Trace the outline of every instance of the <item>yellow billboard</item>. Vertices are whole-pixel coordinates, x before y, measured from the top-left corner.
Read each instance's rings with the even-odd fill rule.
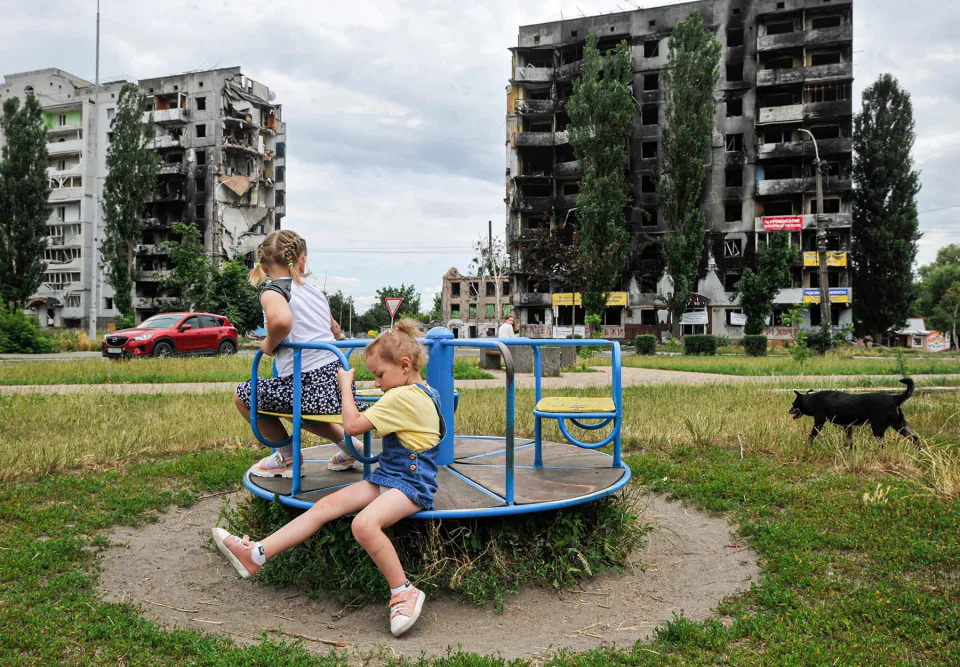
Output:
[[[832,303],[850,303],[850,292],[848,288],[829,288],[829,301]],[[806,304],[820,303],[820,292],[819,288],[810,289],[808,288],[803,290],[802,302]]]
[[[552,296],[552,306],[571,306],[582,307],[582,302],[581,293],[554,293]],[[606,305],[609,307],[626,307],[628,304],[628,292],[609,292],[607,298]]]
[[[843,252],[827,251],[827,267],[847,267],[847,253]],[[803,253],[803,263],[804,267],[815,267],[819,266],[819,254],[815,251],[807,251]]]

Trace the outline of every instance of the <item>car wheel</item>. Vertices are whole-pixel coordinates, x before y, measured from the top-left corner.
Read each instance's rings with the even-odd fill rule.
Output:
[[[152,356],[157,357],[168,357],[173,355],[174,350],[171,344],[165,341],[162,341],[155,344],[152,351]]]
[[[236,351],[236,347],[231,340],[224,340],[219,344],[218,349],[218,354],[222,356],[227,355],[233,355]]]

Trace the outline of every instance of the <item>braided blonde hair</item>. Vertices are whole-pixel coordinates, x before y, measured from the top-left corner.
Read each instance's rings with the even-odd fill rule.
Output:
[[[299,270],[299,260],[307,255],[306,242],[300,235],[291,230],[278,230],[268,234],[257,248],[256,253],[257,262],[249,274],[249,282],[255,286],[264,281],[269,276],[264,267],[277,266],[287,266],[293,280],[299,285],[303,285],[302,276],[309,273],[301,274]]]
[[[409,358],[415,370],[420,371],[428,362],[428,353],[416,338],[424,336],[418,322],[409,318],[404,318],[395,324],[393,329],[383,332],[372,342],[367,346],[366,351],[367,357],[375,353],[381,358],[395,364],[399,364],[399,360],[403,357]]]

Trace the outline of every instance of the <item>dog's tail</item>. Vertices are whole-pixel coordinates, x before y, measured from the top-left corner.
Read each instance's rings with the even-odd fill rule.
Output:
[[[906,389],[904,393],[900,395],[899,399],[899,403],[901,404],[911,397],[914,392],[914,381],[910,377],[905,377],[900,380],[900,382],[906,385]]]

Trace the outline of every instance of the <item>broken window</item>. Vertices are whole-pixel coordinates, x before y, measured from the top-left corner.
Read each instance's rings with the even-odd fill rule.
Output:
[[[729,117],[743,116],[743,102],[742,98],[737,98],[735,99],[728,99],[726,103],[726,116]]]
[[[726,66],[726,80],[729,82],[738,82],[743,80],[743,61],[735,63],[728,63]]]
[[[659,57],[659,40],[653,40],[644,42],[644,58],[652,58]]]
[[[198,124],[196,127],[196,138],[202,138],[206,136],[206,124]]]
[[[510,293],[510,283],[509,281],[505,281],[502,286],[501,291],[502,296],[508,296]],[[506,315],[506,310],[505,313]]]
[[[196,188],[196,192],[205,192],[205,178],[195,178]]]
[[[650,226],[654,227],[658,225],[658,211],[656,207],[648,207],[641,210],[641,217],[640,222],[641,226]]]
[[[770,58],[765,61],[765,69],[792,69],[794,66],[794,59],[790,56],[782,56],[780,57]]]
[[[645,74],[643,77],[643,91],[651,91],[658,90],[659,86],[659,73],[654,73],[652,74]]]
[[[768,23],[766,26],[766,35],[772,35],[785,34],[794,32],[794,23],[791,21],[782,21],[780,22]],[[783,3],[778,3],[778,8],[783,8]]]
[[[490,297],[496,296],[496,287],[495,283],[491,281],[487,281],[485,284],[485,296]]]
[[[788,200],[779,200],[775,201],[765,202],[761,213],[765,216],[773,216],[794,215],[794,206],[792,201]]]
[[[740,200],[733,200],[725,203],[725,222],[737,222],[741,220],[742,216],[742,204]]]
[[[198,204],[195,208],[195,216],[197,220],[201,220],[205,219],[205,206],[202,204]]]
[[[485,318],[490,319],[495,317],[495,304],[485,304]]]
[[[832,124],[830,125],[824,125],[814,126],[810,128],[810,131],[817,140],[825,139],[840,138],[840,128],[839,124]]]
[[[651,174],[644,173],[641,177],[641,193],[656,193],[656,182]]]
[[[202,111],[206,110],[206,97],[195,97],[196,105],[196,111]]]
[[[285,206],[285,192],[282,190],[278,190],[276,193],[276,206],[281,207]]]
[[[196,160],[198,166],[205,165],[205,151],[201,150],[196,150]]]
[[[764,173],[764,180],[775,180],[790,179],[794,177],[794,171],[792,166],[788,165],[773,165],[765,167]]]
[[[475,319],[477,316],[477,305],[475,304],[470,304],[468,308],[468,313],[469,318]]]
[[[815,86],[805,86],[803,95],[804,103],[815,103],[851,100],[851,85],[848,83],[835,83]]]
[[[168,153],[164,160],[166,164],[182,164],[182,153]]]
[[[460,304],[451,304],[451,310],[450,317],[452,318],[459,319],[461,316],[461,311]]]
[[[830,213],[831,214],[840,213],[841,203],[840,198],[825,198],[823,201],[823,213]],[[810,199],[810,214],[817,214],[817,199]]]
[[[787,128],[766,128],[763,133],[763,143],[775,144],[776,143],[788,143],[793,141],[793,133],[791,129]]]
[[[276,147],[276,158],[285,158],[285,142],[277,142]]]
[[[638,282],[639,289],[643,293],[655,293],[657,290],[657,276],[654,274],[644,274],[639,277]]]
[[[810,57],[810,66],[819,66],[837,64],[841,63],[841,55],[839,51],[834,51],[832,52],[827,52],[811,54]]]
[[[656,141],[645,141],[641,143],[641,159],[653,159],[657,158],[658,144]]]
[[[742,278],[742,274],[738,273],[726,273],[724,277],[724,290],[727,292],[732,292],[736,291],[736,285],[740,280]]]
[[[655,309],[650,308],[648,309],[644,309],[640,311],[640,324],[643,326],[657,326],[657,315]],[[655,293],[655,288],[649,292],[651,293]]]
[[[737,238],[724,239],[724,257],[732,258],[733,257],[743,257],[743,239]]]
[[[642,107],[641,118],[641,125],[648,126],[657,125],[658,121],[658,107],[655,105],[647,105]]]
[[[276,182],[284,182],[285,178],[285,167],[281,165],[276,168]]]
[[[743,183],[742,174],[742,168],[737,167],[735,168],[729,168],[725,170],[725,187],[742,187]]]
[[[474,281],[469,281],[468,286],[469,284],[469,296],[472,298],[477,298],[479,291],[478,284]]]
[[[451,283],[451,296],[455,297],[459,297],[460,295],[461,286],[459,282]]]
[[[764,107],[772,107],[792,105],[800,103],[800,96],[791,92],[781,92],[779,93],[772,93],[765,96],[761,101],[759,106]]]
[[[827,16],[813,17],[811,20],[811,28],[815,30],[832,27],[837,27],[842,25],[842,17],[839,15],[831,15]]]
[[[743,133],[738,133],[736,134],[727,134],[725,140],[726,152],[743,152]]]

